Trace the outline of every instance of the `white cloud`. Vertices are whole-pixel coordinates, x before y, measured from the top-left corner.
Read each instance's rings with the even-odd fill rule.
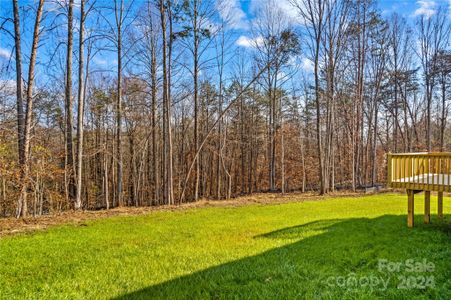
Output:
[[[297,20],[299,18],[299,14],[297,8],[293,7],[292,2],[291,4],[289,0],[280,0],[277,2],[279,9],[281,9],[283,13],[287,16],[293,21]]]
[[[216,7],[220,15],[221,19],[227,23],[232,29],[248,29],[249,25],[246,19],[246,15],[242,9],[239,0],[216,0]]]
[[[95,58],[94,56],[93,61],[96,65],[104,66],[108,64],[108,61],[107,60],[96,57]]]
[[[261,45],[263,42],[263,38],[260,36],[259,36],[255,38],[250,38],[246,36],[243,35],[239,37],[235,43],[237,45],[246,48],[254,48]]]
[[[407,17],[406,12],[409,8],[411,5],[412,4],[406,1],[394,1],[392,5],[390,6],[386,6],[388,7],[383,10],[382,11],[382,16],[387,17],[388,17],[394,13],[400,14],[401,16],[406,17]]]
[[[312,73],[314,70],[313,62],[311,60],[307,58],[303,58],[302,61],[301,67],[304,71],[308,73]]]
[[[428,18],[435,14],[436,12],[436,2],[432,0],[420,0],[416,2],[419,7],[415,10],[414,15],[415,16],[420,16],[422,15]]]
[[[281,13],[285,19],[288,23],[301,23],[301,19],[299,16],[299,12],[297,8],[293,6],[290,0],[251,0],[250,8],[252,12],[258,16],[259,12],[264,11],[269,7],[273,12]],[[302,5],[301,1],[298,5]]]
[[[93,57],[92,61],[96,67],[100,69],[101,70],[106,71],[115,69],[117,67],[118,63],[117,59],[111,56],[99,54],[98,56]]]
[[[3,48],[0,47],[0,57],[7,59],[9,59],[11,55],[11,50],[10,50]]]

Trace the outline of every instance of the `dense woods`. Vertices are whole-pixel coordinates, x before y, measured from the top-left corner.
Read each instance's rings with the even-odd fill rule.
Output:
[[[450,99],[451,76],[450,19],[447,4],[406,18],[396,13],[382,13],[376,0],[263,0],[252,6],[252,20],[244,20],[239,1],[191,0],[52,0],[1,2],[0,24],[0,216],[22,216],[47,214],[70,209],[107,209],[119,206],[142,206],[176,204],[203,199],[224,199],[261,191],[286,192],[296,190],[326,193],[339,189],[355,189],[384,183],[386,174],[385,153],[390,152],[451,151]]]

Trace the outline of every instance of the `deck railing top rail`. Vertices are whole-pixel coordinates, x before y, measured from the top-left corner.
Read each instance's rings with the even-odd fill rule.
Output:
[[[451,152],[419,152],[415,153],[388,153],[388,155],[393,156],[438,156],[447,157],[451,157]]]

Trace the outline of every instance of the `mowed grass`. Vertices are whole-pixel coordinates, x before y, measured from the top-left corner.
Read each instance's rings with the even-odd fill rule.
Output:
[[[224,298],[253,299],[356,299],[389,298],[393,299],[434,298],[450,299],[451,282],[450,215],[445,215],[445,222],[439,222],[436,215],[436,197],[431,200],[432,224],[422,225],[423,198],[421,194],[416,196],[416,227],[410,230],[406,225],[406,195],[383,194],[377,195],[280,204],[252,205],[237,207],[216,207],[169,211],[158,211],[142,216],[122,216],[86,222],[85,226],[66,225],[52,228],[46,231],[0,238],[0,299],[143,299],[162,298],[169,299]],[[379,271],[378,266],[379,259],[404,263],[408,258],[420,263],[424,259],[434,264],[433,272],[408,272],[405,267],[398,272]],[[433,276],[433,286],[429,282],[426,288],[402,288],[402,276]],[[388,282],[387,289],[381,284],[365,284],[365,278],[380,278]],[[444,198],[444,210],[447,214],[451,208],[451,198]],[[353,284],[352,278],[357,279],[358,284]],[[344,285],[342,279],[351,280]]]

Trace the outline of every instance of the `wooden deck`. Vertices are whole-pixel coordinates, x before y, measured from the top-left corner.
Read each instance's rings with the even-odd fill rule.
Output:
[[[408,196],[408,227],[414,227],[414,194],[424,191],[425,200],[424,223],[430,223],[430,194],[433,190],[438,193],[438,214],[439,218],[443,218],[443,192],[451,192],[451,152],[441,152],[439,153],[411,153],[387,154],[387,161],[388,168],[387,179],[387,183],[389,187],[396,188],[405,188]]]

